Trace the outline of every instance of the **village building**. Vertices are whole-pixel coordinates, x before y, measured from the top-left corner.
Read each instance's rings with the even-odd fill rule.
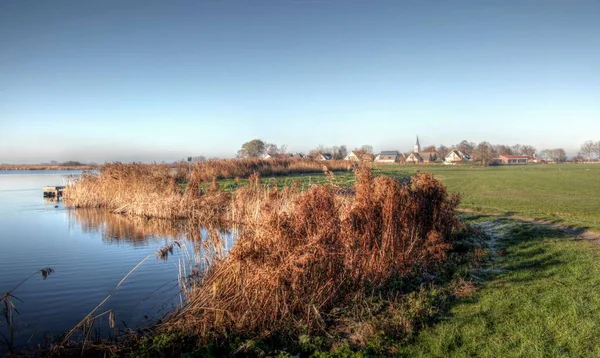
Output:
[[[319,152],[314,155],[314,159],[320,161],[328,161],[333,159],[333,155],[329,153],[323,153]]]
[[[380,163],[397,163],[401,161],[401,159],[404,159],[402,154],[397,151],[382,151],[382,152],[378,154],[375,158],[375,162]]]
[[[499,155],[500,162],[505,165],[521,165],[528,164],[530,157],[521,155],[501,155],[500,157]]]
[[[447,164],[452,164],[466,162],[470,161],[471,159],[470,155],[461,151],[454,149],[448,153],[444,159],[444,163]]]
[[[416,164],[423,163],[432,163],[438,160],[439,154],[437,151],[432,151],[422,152],[421,147],[418,136],[417,134],[416,142],[413,148],[413,152],[408,155],[405,160],[408,163],[412,163]]]
[[[415,164],[422,163],[424,162],[422,157],[417,152],[413,152],[409,154],[408,154],[405,161],[408,163]]]
[[[436,152],[425,152],[417,153],[413,152],[413,153],[408,154],[405,161],[408,163],[420,164],[424,164],[433,163],[437,161],[439,154]]]
[[[373,161],[375,158],[375,156],[371,154],[367,154],[362,152],[363,151],[354,150],[356,151],[352,151],[343,159],[345,160],[357,162],[362,161]]]
[[[343,159],[346,160],[353,161],[357,162],[360,161],[360,156],[363,154],[358,151],[352,151]]]

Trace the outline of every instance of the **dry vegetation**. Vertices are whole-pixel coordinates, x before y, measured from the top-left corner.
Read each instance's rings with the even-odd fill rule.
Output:
[[[223,179],[246,178],[255,173],[261,176],[280,176],[284,175],[322,172],[325,164],[330,171],[347,171],[353,169],[353,164],[348,161],[342,161],[338,160],[323,162],[310,159],[275,159],[264,160],[263,159],[231,159],[217,160],[195,163],[194,170],[202,181],[209,181],[215,179]]]
[[[188,179],[183,168],[175,171],[160,165],[108,164],[98,174],[86,174],[65,192],[72,206],[103,207],[115,212],[150,217],[191,219],[195,222],[219,222],[237,233],[237,242],[225,258],[219,256],[188,293],[188,305],[160,327],[168,332],[181,331],[195,335],[203,345],[230,335],[268,339],[275,337],[297,337],[301,334],[339,334],[357,346],[363,345],[382,328],[402,335],[412,331],[418,320],[427,315],[433,305],[417,285],[409,289],[396,282],[426,275],[436,276],[453,246],[453,236],[461,226],[455,215],[459,197],[448,194],[443,186],[429,174],[418,174],[409,181],[402,182],[386,177],[374,178],[369,168],[363,167],[356,170],[357,183],[351,190],[342,190],[332,184],[316,185],[305,191],[293,186],[278,189],[276,185],[262,185],[258,173],[251,175],[248,184],[231,193],[221,192],[215,182],[207,183],[203,179],[225,172],[229,162],[221,167],[217,164],[209,174],[207,164],[197,164]],[[379,323],[374,324],[368,302],[375,297],[383,298],[385,303]],[[254,161],[243,161],[249,166],[219,175],[237,175],[249,169]],[[369,316],[371,320],[345,317],[346,312],[355,310],[354,316]],[[334,174],[326,168],[326,175],[332,180]],[[188,180],[186,187],[179,183]]]
[[[389,284],[391,280],[435,270],[444,260],[451,245],[452,234],[458,225],[454,212],[458,199],[447,194],[445,190],[430,174],[417,175],[410,184],[403,184],[386,177],[373,178],[369,169],[360,169],[357,174],[356,196],[339,195],[331,185],[315,186],[304,193],[292,189],[262,188],[256,185],[240,189],[233,200],[231,213],[243,221],[236,244],[225,260],[216,263],[193,292],[185,310],[172,318],[168,326],[195,332],[201,337],[222,336],[230,332],[252,336],[299,334],[299,330],[310,333],[327,331],[335,319],[333,311],[361,302]]]
[[[207,221],[218,221],[228,206],[230,200],[230,194],[216,191],[204,196],[200,190],[196,172],[192,172],[192,177],[186,189],[179,185],[185,178],[180,170],[173,170],[169,167],[164,165],[132,164],[113,163],[104,165],[98,173],[85,173],[74,183],[66,188],[64,195],[69,205],[79,207],[107,208],[112,212],[137,216],[169,219],[186,218]]]
[[[352,169],[352,165],[347,162],[337,161],[328,162],[328,167],[324,167],[323,163],[311,160],[272,159],[274,160],[246,159],[242,160],[216,160],[194,164],[191,171],[187,163],[180,163],[174,168],[165,165],[153,164],[129,164],[115,163],[103,165],[97,173],[92,172],[84,173],[74,184],[69,186],[64,194],[72,207],[102,207],[118,213],[149,217],[172,219],[178,218],[197,219],[204,221],[217,221],[224,218],[231,201],[231,195],[218,190],[216,180],[221,178],[248,177],[252,175],[283,175],[293,173],[312,173],[327,170],[345,170]]]

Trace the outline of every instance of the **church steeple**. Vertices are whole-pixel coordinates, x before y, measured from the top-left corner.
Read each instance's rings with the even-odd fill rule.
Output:
[[[419,141],[418,134],[416,138],[416,143],[414,147],[413,152],[418,153],[419,153],[421,149]]]

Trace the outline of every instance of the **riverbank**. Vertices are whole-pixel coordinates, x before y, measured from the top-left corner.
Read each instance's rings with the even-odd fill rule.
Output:
[[[597,292],[600,287],[600,250],[596,245],[547,227],[517,220],[477,214],[467,214],[461,220],[475,229],[455,242],[444,267],[435,278],[425,276],[412,282],[413,292],[406,292],[408,280],[402,279],[404,289],[396,287],[394,296],[377,295],[352,308],[342,307],[333,316],[324,316],[326,322],[335,324],[314,333],[274,339],[258,335],[230,335],[228,340],[220,339],[207,344],[193,334],[185,334],[176,329],[164,331],[158,330],[130,338],[125,345],[112,345],[114,357],[146,356],[281,356],[354,357],[377,356],[424,357],[481,357],[514,356],[532,357],[595,356],[598,348],[593,338],[600,332],[600,314],[596,308],[600,298]]]
[[[224,259],[214,260],[207,271],[191,285],[184,308],[155,329],[152,342],[169,337],[192,339],[195,345],[222,353],[241,342],[267,342],[275,347],[293,346],[305,351],[311,347],[333,347],[345,341],[349,347],[365,347],[378,337],[381,329],[401,340],[426,322],[433,312],[443,309],[437,299],[439,282],[448,293],[463,283],[451,280],[458,267],[484,256],[465,246],[472,232],[457,220],[455,212],[458,201],[427,173],[402,182],[385,177],[374,178],[367,167],[356,171],[356,185],[348,189],[333,185],[334,174],[326,170],[330,183],[313,186],[307,190],[292,186],[280,189],[275,185],[263,185],[257,175],[251,176],[247,185],[232,192],[223,192],[213,183],[205,188],[193,171],[185,189],[177,184],[175,176],[159,167],[136,165],[111,165],[94,174],[85,175],[65,194],[81,207],[104,207],[114,211],[140,216],[184,217],[189,220],[217,219],[236,229],[237,240]],[[250,347],[241,350],[252,354]],[[322,332],[329,332],[324,341]],[[110,187],[113,195],[106,195]]]

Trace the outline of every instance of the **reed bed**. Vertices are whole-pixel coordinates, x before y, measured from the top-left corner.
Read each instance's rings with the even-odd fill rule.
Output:
[[[236,232],[237,240],[227,255],[216,254],[209,267],[187,291],[187,304],[160,326],[159,330],[173,330],[196,335],[202,345],[230,335],[246,337],[296,337],[303,333],[328,335],[334,324],[342,320],[338,312],[354,307],[369,306],[364,303],[379,295],[397,296],[398,292],[390,289],[399,280],[438,274],[452,247],[455,233],[462,228],[455,213],[460,198],[447,193],[445,187],[430,174],[418,173],[409,180],[398,181],[384,176],[374,177],[369,167],[355,169],[356,185],[348,190],[335,186],[334,173],[325,167],[328,184],[311,186],[307,191],[293,185],[281,189],[274,185],[262,185],[258,172],[249,176],[248,184],[231,193],[221,192],[215,180],[215,171],[207,175],[201,164],[196,165],[187,179],[187,186],[179,185],[184,173],[161,165],[123,164],[106,164],[97,174],[85,174],[64,193],[71,205],[86,207],[106,207],[109,211],[144,217],[185,218],[192,222],[217,223]],[[389,298],[390,306],[406,307],[401,300]],[[210,176],[214,178],[208,187],[205,178]],[[403,323],[404,330],[409,330],[410,323]]]
[[[115,213],[151,218],[174,219],[194,219],[208,221],[218,221],[227,209],[230,199],[230,194],[216,191],[209,193],[212,195],[203,195],[197,175],[193,174],[188,186],[184,189],[180,184],[182,180],[180,172],[164,165],[148,164],[129,164],[113,163],[104,165],[99,172],[85,173],[74,182],[67,186],[64,193],[66,202],[69,206],[88,208],[105,208]]]
[[[369,168],[361,168],[357,173],[356,195],[339,195],[335,187],[329,185],[315,186],[303,192],[293,189],[260,188],[256,185],[240,189],[233,199],[232,208],[228,213],[242,222],[236,243],[224,260],[215,263],[203,277],[191,294],[186,309],[173,316],[165,326],[192,332],[207,339],[232,333],[248,336],[292,335],[304,332],[326,332],[330,323],[332,312],[371,295],[397,278],[435,270],[444,260],[451,245],[453,232],[459,225],[455,215],[458,198],[447,193],[444,187],[429,174],[419,174],[408,183],[401,183],[386,177],[373,178]]]
[[[214,160],[195,163],[193,170],[199,177],[202,181],[209,181],[214,178],[221,179],[246,178],[255,173],[261,176],[281,176],[294,174],[313,173],[318,173],[323,171],[324,165],[331,171],[348,171],[353,169],[353,162],[339,160],[327,161],[318,161],[310,159],[298,159],[276,158],[266,160],[254,158],[249,159],[232,159]]]

